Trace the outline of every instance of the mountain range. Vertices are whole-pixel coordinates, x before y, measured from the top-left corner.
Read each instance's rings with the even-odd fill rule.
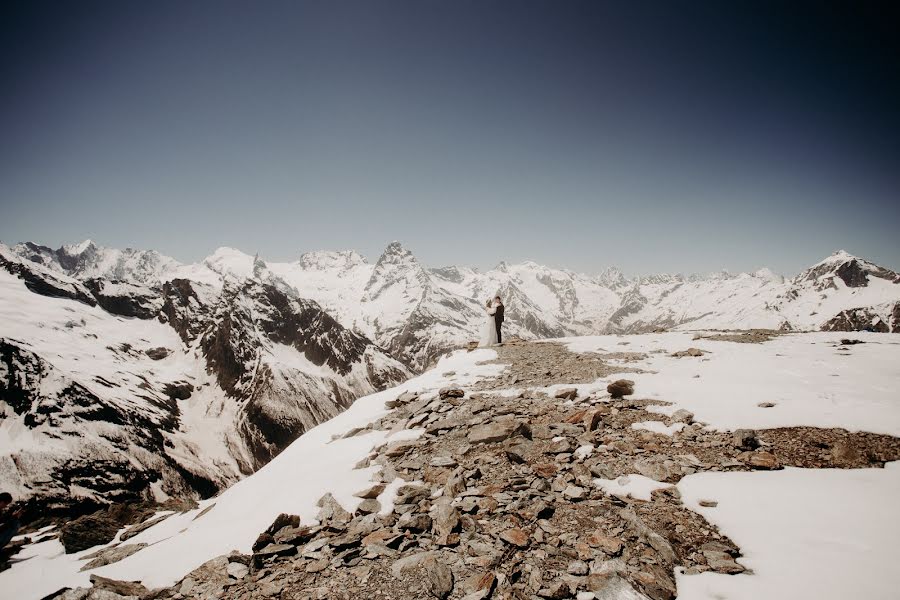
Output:
[[[428,268],[397,241],[390,244],[373,264],[354,251],[305,252],[294,262],[270,262],[230,248],[220,248],[199,263],[184,264],[153,250],[107,249],[88,241],[55,249],[28,242],[0,248],[0,484],[18,496],[94,504],[139,497],[210,496],[265,464],[303,432],[341,412],[359,396],[391,386],[428,367],[442,354],[476,340],[484,320],[484,300],[500,294],[506,306],[505,335],[532,339],[608,333],[637,333],[666,329],[863,330],[900,333],[900,274],[840,250],[790,279],[763,269],[753,273],[628,277],[613,267],[592,276],[526,262],[483,271],[461,266]]]

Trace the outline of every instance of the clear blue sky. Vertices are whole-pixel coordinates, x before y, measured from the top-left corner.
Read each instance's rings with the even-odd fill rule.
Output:
[[[900,268],[900,78],[896,61],[899,18],[889,3],[848,3],[840,10],[813,2],[649,2],[287,1],[259,2],[4,2],[0,24],[0,241],[33,240],[53,246],[89,237],[107,246],[154,248],[186,262],[199,259],[225,244],[278,261],[294,258],[304,250],[353,248],[373,258],[393,239],[400,239],[430,266],[454,263],[481,266],[527,259],[593,273],[612,263],[631,273],[752,269],[763,265],[791,274],[841,247],[892,268]]]

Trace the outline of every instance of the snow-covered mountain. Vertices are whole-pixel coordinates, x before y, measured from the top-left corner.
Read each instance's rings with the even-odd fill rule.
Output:
[[[725,271],[704,275],[661,274],[630,278],[612,266],[593,276],[529,262],[511,265],[503,262],[485,272],[462,266],[428,268],[398,242],[392,242],[373,264],[354,251],[320,251],[303,254],[296,262],[273,263],[231,248],[221,248],[199,263],[186,265],[152,251],[102,249],[89,241],[54,250],[28,243],[13,248],[18,257],[35,260],[48,268],[81,280],[98,277],[141,285],[184,279],[221,289],[226,282],[238,282],[251,277],[278,288],[286,294],[313,300],[345,327],[367,337],[412,368],[420,371],[442,353],[476,339],[482,322],[484,301],[498,293],[506,302],[506,336],[540,338],[601,333],[636,333],[660,329],[757,328],[808,330],[823,329],[897,331],[900,326],[900,275],[840,250],[791,279],[763,269],[750,273],[731,274]]]
[[[263,465],[305,431],[343,411],[359,397],[404,381],[411,372],[364,336],[342,326],[313,300],[300,298],[258,260],[243,276],[203,280],[203,269],[183,266],[156,253],[106,250],[89,243],[54,251],[25,243],[12,249],[0,246],[0,487],[20,498],[37,497],[47,501],[95,503],[144,497],[209,496]],[[168,278],[182,271],[199,273],[196,279]]]

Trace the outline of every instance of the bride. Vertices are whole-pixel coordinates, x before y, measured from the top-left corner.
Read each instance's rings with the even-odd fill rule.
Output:
[[[480,333],[479,347],[488,347],[498,344],[498,339],[494,317],[499,303],[495,301],[488,300],[484,307],[486,314]]]

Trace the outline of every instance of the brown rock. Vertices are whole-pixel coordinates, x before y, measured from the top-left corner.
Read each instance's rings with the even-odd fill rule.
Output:
[[[616,556],[621,553],[623,545],[621,540],[617,538],[608,536],[600,532],[594,532],[587,537],[587,542],[590,546],[599,548],[606,554],[610,556]]]
[[[500,538],[504,541],[512,545],[522,548],[529,546],[529,534],[524,530],[516,528],[512,528],[505,531],[500,534]]]
[[[577,388],[565,388],[555,392],[557,393],[553,396],[557,399],[573,400],[578,396],[578,392]]]
[[[106,578],[98,575],[92,574],[89,579],[95,588],[105,590],[123,596],[136,596],[140,597],[148,594],[149,590],[144,586],[138,582],[122,581]]]
[[[613,399],[620,399],[625,396],[634,394],[634,384],[633,380],[621,379],[610,383],[607,387],[607,391]]]
[[[505,419],[494,422],[476,426],[471,429],[467,437],[469,443],[490,443],[502,441],[516,434],[523,433],[528,429],[526,423],[511,419]],[[526,437],[530,437],[530,431],[528,431]]]
[[[445,561],[439,559],[436,557],[432,556],[423,561],[425,573],[427,588],[431,595],[442,600],[451,594],[454,586],[454,577],[452,571]]]
[[[764,451],[753,453],[749,461],[750,465],[758,469],[776,469],[780,467],[776,456],[770,452]]]
[[[366,499],[373,499],[378,497],[384,490],[386,486],[382,483],[383,484],[377,484],[370,487],[354,494],[355,497]]]
[[[833,444],[831,451],[831,457],[833,462],[839,465],[850,465],[859,464],[865,462],[862,454],[851,442],[840,440]]]
[[[539,476],[545,478],[551,478],[555,476],[558,470],[557,465],[550,463],[539,463],[532,465],[532,471]]]

